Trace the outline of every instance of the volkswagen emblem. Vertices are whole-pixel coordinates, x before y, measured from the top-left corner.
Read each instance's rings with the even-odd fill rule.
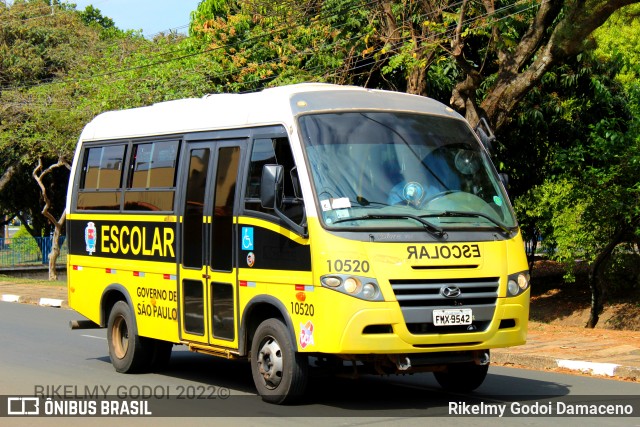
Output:
[[[441,288],[440,293],[443,296],[447,298],[456,298],[460,296],[461,295],[461,291],[459,287],[455,286],[446,286]]]

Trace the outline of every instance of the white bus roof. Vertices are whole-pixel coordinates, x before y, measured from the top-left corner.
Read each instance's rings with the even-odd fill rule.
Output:
[[[308,112],[356,110],[379,110],[412,111],[462,118],[443,104],[428,98],[402,93],[320,83],[305,83],[266,89],[260,92],[241,94],[217,94],[207,95],[202,98],[190,98],[158,103],[150,106],[102,113],[94,118],[83,130],[80,140],[103,140],[184,133],[265,125],[281,124],[287,127],[291,126],[296,115]]]

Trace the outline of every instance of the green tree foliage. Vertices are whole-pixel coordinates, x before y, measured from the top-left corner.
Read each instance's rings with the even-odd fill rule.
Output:
[[[263,0],[204,0],[194,13],[191,28],[193,47],[207,53],[212,65],[212,81],[222,90],[247,90],[299,80],[355,83],[372,87],[391,88],[448,100],[475,125],[485,116],[496,130],[507,124],[519,102],[543,77],[546,72],[572,58],[589,46],[590,35],[618,8],[637,1],[632,0],[542,1],[535,0],[507,1],[458,1],[430,0],[417,2],[401,0],[366,1],[320,0],[270,2]]]
[[[0,202],[7,213],[36,212],[41,204],[41,199],[24,198],[8,203],[17,188],[24,194],[32,194],[25,186],[37,188],[31,178],[33,168],[41,158],[45,167],[61,159],[67,163],[71,161],[78,137],[84,125],[102,111],[147,105],[159,101],[203,94],[208,91],[208,82],[199,74],[198,57],[189,57],[183,45],[183,37],[172,35],[160,35],[154,41],[147,40],[138,34],[119,31],[94,8],[79,12],[72,9],[57,9],[53,16],[48,2],[33,0],[13,3],[9,8],[0,8],[0,142],[2,174],[0,189]],[[62,213],[66,184],[63,176],[61,185],[57,186],[59,197],[53,197],[56,216]],[[37,235],[48,234],[48,229],[36,229]],[[12,180],[13,174],[21,174],[27,178]],[[175,59],[182,56],[187,56],[179,61]],[[21,186],[11,185],[20,182]]]
[[[622,67],[616,77],[625,87],[630,92],[637,92],[640,84],[640,46],[638,42],[640,31],[640,5],[633,5],[626,8],[619,13],[613,15],[609,21],[596,31],[595,35],[597,42],[596,55],[603,60],[607,60],[614,59],[622,63]],[[637,102],[631,106],[640,107]]]
[[[236,92],[305,81],[332,81],[344,83],[353,81],[355,73],[352,62],[357,62],[354,53],[363,51],[365,46],[361,39],[361,29],[367,25],[366,9],[362,9],[363,1],[332,0],[323,2],[283,0],[276,3],[257,0],[236,1],[204,0],[192,15],[191,32],[191,46],[194,52],[204,52],[211,65],[205,72],[216,91]],[[345,67],[348,62],[352,65],[350,71]]]
[[[503,129],[496,157],[505,160],[498,165],[512,177],[511,195],[517,198],[546,179],[556,179],[564,173],[581,173],[584,163],[597,164],[599,157],[585,144],[594,124],[603,120],[630,119],[629,102],[616,79],[620,64],[599,59],[591,51],[573,59],[549,71],[521,102],[515,111],[511,123]]]
[[[36,259],[41,255],[40,251],[40,247],[37,242],[23,224],[20,227],[13,236],[12,240],[12,244],[16,246],[16,251],[19,251],[20,258],[25,257],[27,260]]]
[[[165,100],[203,94],[208,91],[208,83],[199,71],[199,58],[185,51],[184,38],[175,34],[161,35],[148,41],[136,32],[124,32],[117,29],[94,8],[79,12],[72,8],[55,6],[53,15],[50,3],[40,0],[14,1],[9,7],[0,6],[0,146],[2,173],[0,177],[0,204],[2,212],[10,216],[30,217],[30,232],[35,236],[49,235],[51,231],[59,233],[64,221],[64,205],[68,176],[68,168],[79,135],[84,125],[95,115],[107,110],[135,107]],[[63,171],[51,171],[52,166]],[[44,221],[41,211],[48,216]]]
[[[53,90],[45,85],[65,75],[82,61],[82,55],[77,54],[95,43],[96,36],[69,11],[63,8],[57,9],[57,14],[51,15],[51,7],[46,1],[15,1],[11,6],[0,8],[0,150],[0,161],[3,172],[0,189],[0,197],[4,211],[13,215],[20,213],[25,216],[31,216],[32,232],[41,237],[47,228],[39,214],[40,199],[31,197],[38,190],[30,176],[33,162],[38,156],[57,159],[61,144],[73,145],[67,140],[73,134],[76,139],[78,121],[72,113],[68,114],[71,99],[59,90]],[[57,198],[58,212],[62,211],[63,194]],[[23,197],[14,197],[18,193]]]
[[[452,59],[440,49],[438,57],[432,54],[428,60],[415,53],[421,49],[401,44],[402,38],[391,38],[384,34],[386,22],[378,3],[365,0],[312,0],[302,1],[282,0],[275,2],[260,0],[204,0],[192,15],[190,44],[194,52],[203,52],[212,64],[206,71],[216,90],[236,92],[305,81],[318,81],[407,90],[410,70],[424,69],[428,75],[430,95],[443,100],[448,100],[459,72]],[[415,10],[408,8],[406,1],[393,6],[393,13],[406,17]]]
[[[520,196],[515,203],[521,220],[532,238],[534,229],[544,237],[544,244],[554,258],[573,266],[577,260],[589,263],[593,309],[587,326],[596,326],[603,302],[603,295],[613,287],[605,274],[607,265],[620,264],[620,259],[638,255],[637,245],[640,240],[640,127],[638,85],[626,77],[637,72],[637,56],[632,49],[612,49],[611,41],[635,47],[640,41],[637,32],[623,43],[610,33],[619,34],[621,30],[615,25],[628,11],[621,11],[620,16],[615,16],[611,27],[605,26],[598,32],[598,40],[604,40],[599,49],[590,51],[547,74],[539,86],[526,97],[519,110],[518,123],[511,131],[503,149],[507,152],[516,153],[509,143],[520,145],[521,156],[516,164],[533,166],[516,168],[512,173],[519,174]],[[625,251],[617,248],[628,243],[636,245]],[[622,286],[621,281],[612,285]]]
[[[116,30],[115,22],[111,18],[103,16],[100,10],[96,8],[92,5],[90,5],[85,8],[85,10],[79,13],[82,20],[86,25],[96,25],[106,30]]]

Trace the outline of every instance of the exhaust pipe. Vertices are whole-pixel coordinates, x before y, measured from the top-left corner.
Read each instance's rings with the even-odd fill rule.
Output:
[[[395,360],[396,366],[399,371],[405,371],[410,369],[411,367],[411,362],[408,356],[404,355],[398,355]]]
[[[475,364],[478,365],[482,366],[489,365],[490,363],[490,354],[489,350],[481,350],[479,351],[475,351],[473,354],[473,359]]]

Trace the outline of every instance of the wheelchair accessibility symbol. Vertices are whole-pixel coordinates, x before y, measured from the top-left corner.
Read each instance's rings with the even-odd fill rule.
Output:
[[[253,241],[254,233],[253,235],[254,230],[253,227],[242,227],[242,250],[250,250],[250,251],[254,250],[254,245]]]

